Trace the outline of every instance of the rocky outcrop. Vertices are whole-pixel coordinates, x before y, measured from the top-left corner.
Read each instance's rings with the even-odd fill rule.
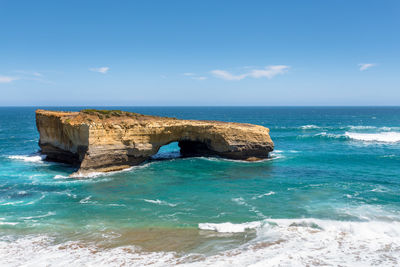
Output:
[[[36,122],[40,137],[39,145],[43,154],[47,155],[48,160],[70,163],[78,167],[77,173],[82,174],[95,171],[105,172],[119,170],[142,163],[157,153],[161,146],[174,142],[178,142],[182,156],[218,156],[226,158],[252,161],[267,158],[269,153],[274,147],[269,135],[269,129],[261,126],[249,124],[213,121],[183,120],[173,118],[150,116],[121,111],[91,110],[84,110],[80,112],[65,112],[41,110],[36,110]]]

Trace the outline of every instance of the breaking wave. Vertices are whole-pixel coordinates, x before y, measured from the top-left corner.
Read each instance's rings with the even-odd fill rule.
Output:
[[[336,133],[322,132],[312,135],[300,135],[295,138],[304,139],[311,139],[315,138],[326,139],[333,139],[345,141],[350,140],[366,142],[385,143],[395,143],[400,142],[400,132],[389,132],[391,131],[385,132],[372,133],[358,132],[348,132],[342,133]]]
[[[346,131],[345,136],[351,139],[362,141],[371,142],[379,142],[392,143],[399,142],[400,140],[400,132],[390,132],[370,133],[361,133],[351,132],[347,132]]]
[[[236,233],[245,232],[246,230],[253,229],[260,227],[262,224],[262,222],[256,221],[254,222],[250,222],[239,224],[234,224],[229,222],[223,223],[200,223],[198,226],[200,230],[209,230],[218,232],[223,233]]]
[[[18,160],[28,162],[41,162],[47,157],[44,155],[10,155],[12,156],[8,156],[8,158],[14,160]]]
[[[300,129],[306,130],[311,129],[319,129],[320,127],[316,125],[303,125],[305,126],[300,126]]]
[[[9,266],[27,265],[32,266],[42,265],[45,261],[47,266],[90,266],[94,265],[103,266],[169,266],[173,265],[186,266],[313,266],[398,266],[400,262],[400,222],[392,222],[372,221],[364,222],[323,220],[310,218],[308,219],[270,219],[239,224],[229,223],[201,223],[198,228],[202,231],[210,231],[235,235],[250,231],[255,233],[255,237],[241,246],[211,255],[205,255],[197,253],[158,252],[146,252],[133,245],[114,247],[100,247],[93,243],[85,243],[78,241],[72,241],[57,243],[54,238],[43,235],[18,237],[10,236],[4,236],[0,238],[0,265]]]
[[[230,231],[231,229],[246,230],[248,225],[257,231],[257,238],[243,247],[228,251],[221,254],[209,257],[200,264],[207,265],[228,265],[232,262],[239,266],[255,265],[260,266],[312,266],[319,265],[368,266],[372,265],[393,266],[400,264],[400,222],[383,222],[379,221],[357,222],[349,222],[314,219],[270,219],[260,222],[256,222],[241,224],[233,224],[227,223],[215,224],[210,227],[206,224],[199,225],[199,229],[206,228],[210,230],[220,232]]]
[[[56,175],[52,178],[57,179],[61,179],[80,178],[95,178],[105,176],[109,176],[120,173],[128,172],[134,170],[136,170],[148,167],[149,166],[153,163],[149,162],[141,165],[129,167],[121,170],[108,172],[100,172],[80,173],[75,173],[68,176],[62,175]]]

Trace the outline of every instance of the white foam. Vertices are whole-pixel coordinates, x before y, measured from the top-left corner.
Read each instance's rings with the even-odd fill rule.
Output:
[[[237,197],[239,198],[231,198],[233,199],[231,200],[239,205],[247,207],[250,212],[253,212],[258,216],[262,218],[265,218],[265,216],[254,206],[247,203],[242,197]]]
[[[77,241],[70,241],[59,244],[55,243],[54,238],[46,236],[29,236],[22,238],[15,239],[13,236],[3,237],[0,241],[0,266],[100,266],[169,266],[176,265],[180,259],[172,252],[141,252],[136,246],[126,246],[106,249],[98,247],[94,244],[83,244]]]
[[[359,205],[355,206],[351,205],[347,205],[342,207],[336,207],[336,213],[341,215],[345,215],[353,217],[363,221],[373,221],[392,222],[390,221],[400,222],[400,211],[390,211],[379,205],[370,205],[364,204],[366,205]],[[353,195],[356,196],[356,194]]]
[[[385,142],[390,143],[399,142],[400,140],[400,132],[390,132],[370,133],[363,133],[347,132],[346,131],[345,136],[351,139],[362,141],[371,142]]]
[[[0,225],[9,225],[13,226],[19,224],[18,222],[6,222],[0,221]]]
[[[171,203],[164,201],[162,201],[158,199],[154,200],[144,199],[142,199],[146,202],[154,204],[162,205],[166,205],[172,207],[174,207],[178,205],[176,204]]]
[[[266,196],[274,195],[276,193],[272,191],[270,191],[270,192],[256,196],[251,199],[258,199],[263,197]]]
[[[400,130],[400,127],[392,126],[384,126],[380,127],[374,126],[366,126],[360,125],[356,126],[351,125],[347,126],[347,129],[354,130],[369,130],[386,131],[396,131]]]
[[[324,137],[331,138],[335,139],[343,137],[343,135],[339,134],[334,134],[325,132],[321,132],[321,133],[315,135],[315,136]]]
[[[87,196],[89,197],[84,198],[79,201],[79,203],[83,204],[94,203],[98,203],[95,201],[91,201],[92,196]]]
[[[246,203],[242,197],[238,197],[240,198],[232,198],[232,202],[233,201],[240,205],[246,205]]]
[[[239,233],[251,230],[256,233],[256,238],[229,250],[208,256],[199,254],[185,254],[170,252],[144,252],[134,246],[125,246],[109,248],[99,247],[92,243],[82,243],[78,241],[70,241],[62,243],[56,243],[54,238],[46,236],[26,236],[18,238],[11,236],[4,236],[0,238],[0,266],[40,266],[44,263],[48,266],[169,266],[177,265],[186,266],[334,266],[400,266],[400,222],[396,221],[387,222],[377,221],[358,222],[352,221],[337,221],[308,218],[306,219],[271,219],[241,224],[224,223],[220,224],[199,224],[199,228],[203,230]]]
[[[102,176],[108,176],[113,175],[119,173],[128,172],[134,170],[148,167],[151,163],[151,162],[148,163],[136,166],[129,167],[121,170],[108,172],[100,172],[80,173],[75,173],[65,178],[94,178]],[[58,175],[54,176],[54,179],[62,179],[66,176],[61,175]]]
[[[11,155],[13,156],[8,156],[9,159],[18,160],[28,162],[41,162],[47,157],[44,155]]]
[[[37,202],[45,198],[46,196],[43,192],[40,198],[39,198],[26,203],[23,203],[25,202],[21,200],[17,201],[14,201],[2,203],[0,203],[0,206],[23,206],[35,204]]]
[[[320,127],[316,125],[306,125],[299,127],[304,130],[313,129],[319,129]]]
[[[1,203],[0,205],[2,206],[6,206],[10,205],[13,206],[23,203],[23,201],[14,201],[16,202],[11,202]]]
[[[253,229],[260,227],[262,223],[258,221],[254,221],[256,222],[249,222],[238,224],[234,224],[229,222],[223,223],[199,223],[198,227],[202,230],[209,230],[218,232],[223,233],[236,233],[245,232],[246,230]]]
[[[394,154],[391,154],[387,155],[379,156],[382,158],[394,158],[398,157],[398,156]]]
[[[372,126],[361,126],[363,125],[355,126],[349,125],[348,128],[350,128],[352,130],[360,130],[371,129],[375,129],[378,127]]]
[[[118,172],[111,172],[106,173],[100,172],[91,172],[89,173],[76,173],[72,174],[67,178],[95,178],[97,177],[110,175]],[[62,175],[58,176],[58,179],[61,179]],[[124,169],[124,171],[127,171],[129,169]],[[57,175],[53,178],[57,179]],[[130,167],[129,170],[131,169]],[[117,171],[119,172],[121,171]]]
[[[257,232],[257,238],[244,245],[217,255],[211,256],[202,261],[192,263],[187,266],[239,266],[367,266],[375,265],[384,266],[398,266],[400,262],[400,222],[384,222],[378,221],[352,222],[311,219],[269,219],[262,222],[255,228]]]
[[[391,191],[389,189],[381,185],[379,185],[375,187],[375,188],[369,191],[373,192],[384,193]]]
[[[45,198],[46,196],[43,192],[41,196],[41,197],[35,200],[33,200],[25,204],[26,205],[31,205],[36,203],[41,200]]]
[[[27,220],[36,219],[43,218],[55,215],[57,213],[53,212],[48,212],[48,213],[41,215],[31,216],[25,217],[21,217],[18,219]]]
[[[70,178],[70,177],[62,175],[56,175],[55,174],[54,179],[66,179]]]

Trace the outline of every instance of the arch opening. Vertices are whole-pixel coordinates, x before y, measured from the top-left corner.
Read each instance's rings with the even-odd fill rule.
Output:
[[[172,142],[167,144],[160,147],[157,153],[150,157],[154,160],[159,160],[168,159],[177,158],[181,157],[180,148],[177,141],[176,142]]]
[[[217,154],[213,151],[209,149],[209,145],[208,144],[203,142],[186,140],[181,140],[178,144],[180,148],[180,152],[182,157],[187,157],[206,156],[210,156],[215,155]]]
[[[217,153],[209,149],[209,144],[204,142],[188,140],[179,140],[177,141],[173,141],[160,147],[157,153],[152,156],[151,155],[151,159],[156,160],[160,160],[176,158],[185,157],[213,156],[217,155]]]

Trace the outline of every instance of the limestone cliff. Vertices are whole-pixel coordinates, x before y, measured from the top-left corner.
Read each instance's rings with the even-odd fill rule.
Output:
[[[274,145],[269,136],[269,129],[261,126],[249,124],[212,121],[182,120],[173,118],[150,116],[121,111],[89,110],[84,110],[80,112],[65,112],[36,110],[36,122],[40,137],[39,145],[43,154],[47,155],[47,159],[62,162],[70,163],[79,167],[78,173],[84,173],[96,171],[105,172],[119,170],[139,164],[156,154],[161,146],[174,142],[179,142],[182,156],[205,155],[214,155],[226,158],[245,160],[255,160],[267,158]]]

